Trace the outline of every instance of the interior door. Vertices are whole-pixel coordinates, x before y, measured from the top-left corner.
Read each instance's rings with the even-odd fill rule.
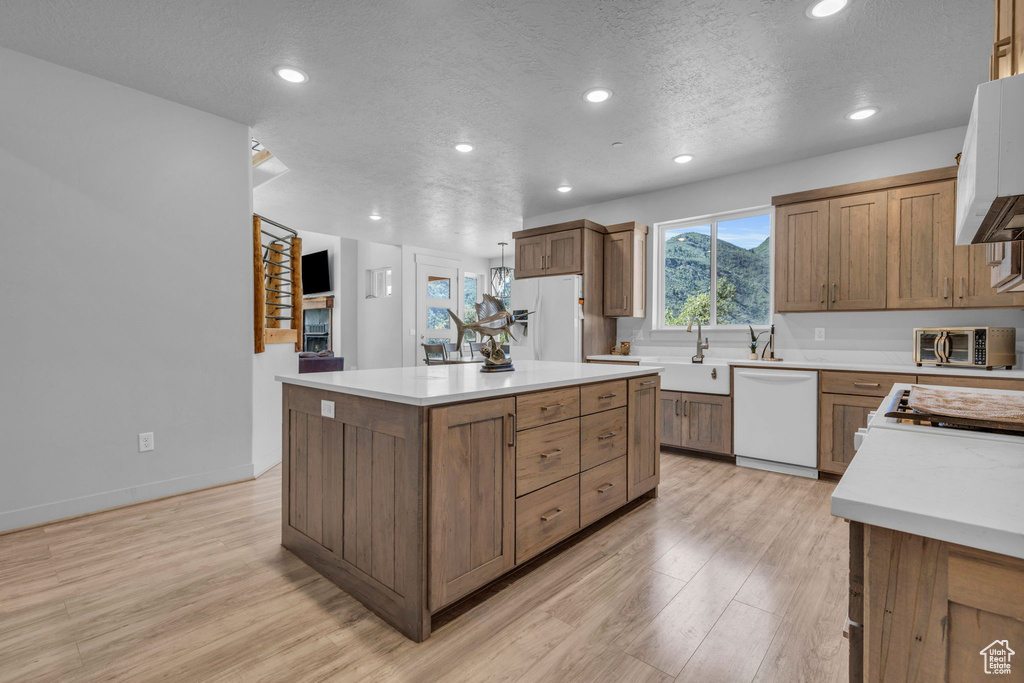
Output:
[[[453,343],[456,339],[456,328],[448,313],[448,308],[458,312],[458,269],[425,264],[417,264],[417,336],[420,344]]]

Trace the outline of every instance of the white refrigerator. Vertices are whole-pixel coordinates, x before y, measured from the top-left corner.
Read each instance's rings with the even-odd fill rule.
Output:
[[[511,312],[517,316],[527,312],[532,312],[524,323],[516,323],[512,330],[517,340],[510,340],[510,355],[513,360],[533,360],[582,362],[582,308],[580,301],[582,294],[582,276],[578,275],[533,278],[513,281],[511,289]]]

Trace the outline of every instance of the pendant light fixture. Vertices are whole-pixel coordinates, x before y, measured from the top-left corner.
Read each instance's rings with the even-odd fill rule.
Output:
[[[493,295],[500,299],[507,299],[510,295],[510,286],[513,278],[514,272],[513,268],[506,267],[504,263],[504,248],[509,244],[506,242],[499,242],[501,249],[501,263],[500,267],[491,268],[491,286]]]

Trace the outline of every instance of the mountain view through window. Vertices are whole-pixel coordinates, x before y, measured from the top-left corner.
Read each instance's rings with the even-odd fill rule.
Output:
[[[685,326],[692,317],[707,325],[713,320],[720,325],[768,324],[770,320],[770,214],[763,214],[734,218],[724,218],[664,231],[664,321],[667,326]]]

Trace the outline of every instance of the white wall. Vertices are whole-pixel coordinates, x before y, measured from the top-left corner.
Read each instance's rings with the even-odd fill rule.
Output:
[[[655,223],[722,212],[770,205],[771,196],[954,165],[965,138],[965,128],[954,128],[709,180],[524,219],[524,229],[584,218],[606,225],[636,220],[653,228]],[[814,351],[865,349],[903,353],[909,358],[912,327],[930,325],[1013,325],[1024,328],[1024,313],[1016,310],[1004,311],[974,311],[775,314],[778,347]],[[646,319],[619,319],[618,341],[633,341],[638,345],[652,346],[665,345],[690,347],[694,334],[651,330],[652,309]],[[742,349],[747,332],[712,331],[712,356],[720,347]],[[652,288],[654,274],[653,259],[657,240],[649,240],[648,292]],[[814,328],[826,327],[826,342],[814,342]],[[1018,330],[1018,338],[1024,344],[1024,329]]]
[[[7,303],[0,352],[4,361],[0,396],[0,531],[251,476],[251,324],[252,320],[249,129],[245,126],[20,54],[0,48],[0,185],[5,257],[0,282]],[[156,451],[138,454],[137,433],[154,431]]]
[[[401,366],[403,349],[402,289],[404,280],[402,265],[402,248],[398,246],[359,241],[357,261],[357,295],[356,299],[357,317],[357,331],[360,369],[372,369]],[[366,299],[366,270],[391,266],[393,270],[393,295],[389,297]]]

